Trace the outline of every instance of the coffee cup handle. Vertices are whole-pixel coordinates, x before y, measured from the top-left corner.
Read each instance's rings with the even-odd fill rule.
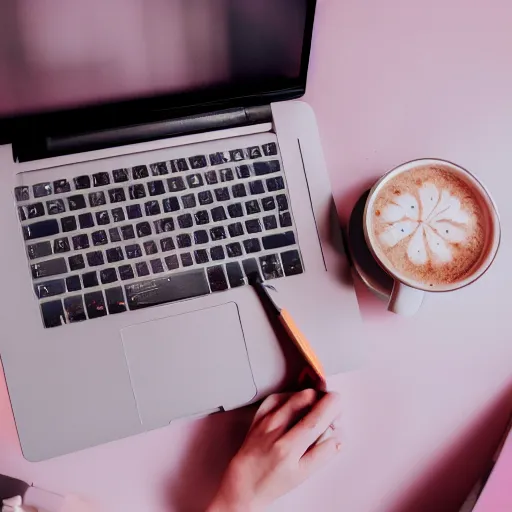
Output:
[[[388,306],[388,310],[394,313],[404,316],[412,316],[418,312],[425,296],[425,292],[408,286],[398,281],[395,280]]]

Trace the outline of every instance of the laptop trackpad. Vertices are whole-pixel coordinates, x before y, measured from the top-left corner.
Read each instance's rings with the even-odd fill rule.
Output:
[[[256,389],[251,371],[237,306],[234,302],[219,306],[131,326],[121,331],[123,343],[140,417],[145,428],[150,429],[161,427],[173,420],[185,416],[211,412],[220,408],[230,409],[247,403],[256,395]]]

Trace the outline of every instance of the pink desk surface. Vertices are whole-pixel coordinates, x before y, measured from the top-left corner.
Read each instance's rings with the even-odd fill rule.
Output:
[[[307,99],[316,110],[340,215],[345,219],[359,194],[383,172],[401,162],[418,157],[432,156],[450,159],[474,171],[489,186],[501,210],[503,233],[501,252],[492,270],[475,285],[454,294],[429,297],[420,314],[409,320],[392,316],[361,284],[356,285],[361,311],[369,332],[365,345],[366,360],[359,370],[333,378],[330,385],[342,394],[345,406],[342,422],[344,449],[335,463],[271,508],[275,511],[370,512],[440,512],[456,510],[495,448],[507,421],[512,385],[511,289],[512,233],[512,68],[509,54],[512,47],[512,4],[506,0],[431,0],[427,2],[399,0],[320,0]],[[193,422],[188,421],[160,430],[43,463],[27,463],[20,453],[5,387],[0,387],[0,472],[23,478],[51,491],[78,491],[119,512],[202,510],[222,471],[241,438],[247,413],[237,412]]]

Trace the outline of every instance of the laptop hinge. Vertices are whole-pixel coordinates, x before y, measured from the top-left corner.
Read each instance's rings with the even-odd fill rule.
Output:
[[[46,136],[28,137],[23,140],[14,140],[13,145],[13,161],[24,162],[71,154],[84,152],[184,135],[245,126],[272,121],[271,105],[244,108],[236,108],[155,122],[129,126],[106,130],[62,136]]]

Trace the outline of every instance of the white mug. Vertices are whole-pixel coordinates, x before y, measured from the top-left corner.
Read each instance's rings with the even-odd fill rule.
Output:
[[[496,257],[500,242],[501,233],[499,215],[495,204],[489,193],[482,183],[467,170],[453,163],[437,159],[420,159],[403,164],[390,171],[379,179],[370,191],[364,210],[363,226],[366,243],[374,258],[383,270],[393,279],[394,283],[388,306],[389,311],[406,316],[412,316],[418,311],[424,299],[426,293],[447,292],[462,288],[474,282],[486,272]],[[388,182],[400,174],[418,168],[437,164],[452,172],[459,178],[468,184],[479,196],[483,204],[488,228],[487,246],[485,254],[475,271],[460,281],[435,286],[414,282],[406,277],[397,273],[384,258],[380,257],[376,247],[372,225],[373,208],[374,202],[379,193]]]

